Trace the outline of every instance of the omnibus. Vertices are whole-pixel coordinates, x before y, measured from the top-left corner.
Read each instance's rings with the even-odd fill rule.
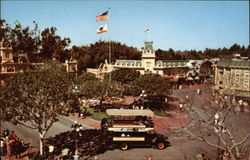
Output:
[[[118,146],[122,150],[126,150],[130,147],[135,146],[152,146],[159,149],[163,149],[170,144],[167,136],[163,134],[159,134],[154,131],[154,124],[152,118],[155,114],[150,110],[145,110],[125,109],[107,109],[106,112],[108,116],[101,121],[101,131],[103,139],[105,144],[111,148]]]

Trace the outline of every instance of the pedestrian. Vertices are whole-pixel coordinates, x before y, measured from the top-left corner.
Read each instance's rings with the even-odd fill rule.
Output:
[[[3,133],[4,137],[8,137],[9,135],[9,130],[7,129],[5,129]]]
[[[14,152],[13,153],[14,149],[13,151],[15,139],[11,138],[11,140],[10,138],[7,144],[7,152],[8,156],[11,156]]]
[[[220,116],[219,115],[217,112],[214,116],[215,120],[214,123],[215,121],[215,125],[217,125],[219,121]]]
[[[14,139],[17,140],[17,136],[13,130],[10,135],[10,139]]]
[[[82,116],[81,115],[81,107],[78,107],[77,111],[78,109],[78,117]]]
[[[183,104],[181,102],[179,105],[179,109],[182,110],[183,108]]]
[[[49,150],[49,159],[53,160],[54,158],[54,147],[51,143],[51,146],[50,144],[48,148]]]
[[[205,155],[203,152],[202,155],[201,160],[206,160]]]
[[[20,153],[21,154],[23,150],[23,146],[21,140],[19,139],[14,139],[16,140],[12,143],[11,147],[12,145],[12,151],[16,158],[17,159],[21,158],[20,157]]]
[[[146,159],[149,160],[153,160],[152,157],[152,155],[151,155]]]
[[[204,153],[200,154],[197,154],[196,156],[196,160],[206,160],[205,155]]]
[[[1,154],[4,155],[6,154],[7,150],[6,142],[6,138],[2,137],[1,138]]]
[[[195,158],[195,160],[201,160],[202,156],[201,154],[197,154]]]
[[[236,115],[238,115],[238,114],[241,110],[240,106],[238,105],[236,105],[235,110]]]
[[[165,101],[165,103],[168,103],[168,98],[166,96]]]
[[[73,157],[74,160],[78,160],[80,156],[77,154],[76,153]]]
[[[197,92],[197,94],[200,95],[200,89],[198,87]]]

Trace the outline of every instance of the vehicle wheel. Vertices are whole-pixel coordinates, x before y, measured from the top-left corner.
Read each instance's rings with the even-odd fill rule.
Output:
[[[157,142],[156,144],[158,149],[162,150],[163,149],[165,148],[165,143],[163,142]]]
[[[123,143],[120,145],[120,149],[124,151],[128,149],[128,144],[127,143]]]

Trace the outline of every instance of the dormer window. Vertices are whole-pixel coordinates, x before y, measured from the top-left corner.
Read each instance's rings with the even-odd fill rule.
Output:
[[[9,55],[9,53],[6,53],[5,58],[10,58]]]

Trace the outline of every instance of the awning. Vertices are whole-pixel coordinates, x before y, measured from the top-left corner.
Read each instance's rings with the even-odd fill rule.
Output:
[[[154,116],[154,113],[150,110],[147,109],[143,110],[127,109],[107,109],[106,111],[107,115],[112,116]]]

